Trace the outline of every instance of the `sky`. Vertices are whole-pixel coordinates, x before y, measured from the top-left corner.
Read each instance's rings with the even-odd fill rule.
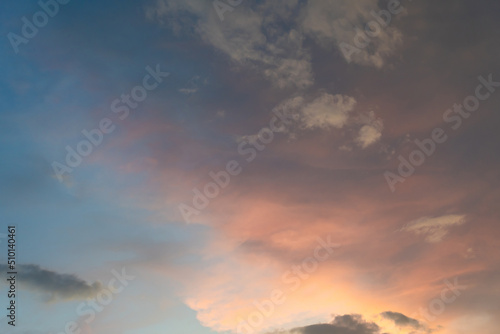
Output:
[[[454,0],[150,0],[127,1],[29,0],[1,2],[0,95],[0,285],[1,333],[24,334],[217,334],[498,334],[500,326],[500,252],[498,248],[500,211],[500,119],[499,2]],[[15,245],[14,280],[8,262],[10,243]]]

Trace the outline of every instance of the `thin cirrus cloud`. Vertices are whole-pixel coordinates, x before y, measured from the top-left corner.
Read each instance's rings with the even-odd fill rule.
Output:
[[[446,216],[432,217],[422,217],[406,224],[401,230],[402,231],[411,232],[417,235],[425,235],[425,241],[429,243],[436,243],[442,241],[444,237],[448,234],[450,229],[456,226],[463,225],[466,221],[466,215],[444,215]]]

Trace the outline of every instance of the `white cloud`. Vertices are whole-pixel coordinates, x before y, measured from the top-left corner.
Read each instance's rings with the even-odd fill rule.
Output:
[[[304,88],[312,85],[313,79],[310,55],[302,46],[303,36],[293,27],[293,23],[286,20],[291,20],[291,9],[297,5],[297,1],[288,2],[282,1],[266,2],[253,8],[243,4],[224,14],[224,21],[221,22],[210,1],[200,0],[158,0],[155,6],[148,9],[146,13],[147,17],[169,26],[175,32],[193,32],[197,34],[206,42],[229,57],[236,64],[257,68],[266,77],[279,87],[290,87]],[[280,11],[269,10],[283,3]],[[183,12],[191,15],[179,15]],[[193,29],[185,26],[195,26]]]
[[[340,43],[346,43],[355,47],[354,39],[359,30],[364,30],[366,23],[375,20],[371,13],[372,10],[379,11],[378,0],[359,0],[355,1],[345,0],[339,0],[337,1],[309,1],[304,10],[302,25],[303,29],[307,33],[319,43],[325,47],[335,46],[340,49]],[[370,39],[370,44],[363,48],[357,48],[358,51],[349,57],[344,53],[342,53],[347,61],[367,66],[372,66],[380,68],[385,64],[388,56],[392,55],[400,44],[402,39],[402,35],[396,28],[389,26],[380,29],[378,34]],[[390,19],[394,20],[394,16]]]
[[[356,104],[356,100],[351,97],[339,94],[335,95],[324,93],[312,102],[304,106],[302,110],[302,117],[301,121],[303,127],[308,129],[321,128],[328,128],[330,127],[341,128],[346,124],[349,117],[349,112],[351,112]]]
[[[434,217],[423,217],[408,223],[400,230],[403,231],[412,232],[418,235],[425,235],[425,241],[429,243],[436,243],[442,241],[443,237],[448,234],[449,230],[454,226],[463,225],[466,221],[466,215],[444,215],[446,216]]]
[[[327,130],[334,128],[341,129],[348,123],[350,115],[356,104],[356,100],[349,96],[338,94],[334,95],[326,93],[322,93],[319,97],[309,102],[302,96],[297,96],[286,100],[272,110],[272,112],[287,115],[291,122],[279,132],[283,132],[288,134],[290,139],[296,139],[296,135],[300,131],[320,129]],[[247,141],[252,143],[258,139],[258,134],[248,135],[236,137],[237,142]]]
[[[379,129],[370,125],[364,125],[360,130],[357,138],[356,139],[357,143],[363,148],[365,148],[371,145],[379,140],[381,136],[381,133]]]
[[[324,130],[341,129],[348,127],[349,129],[357,127],[359,129],[354,138],[351,137],[348,142],[338,148],[343,151],[351,151],[357,146],[364,149],[379,141],[382,136],[382,132],[384,127],[382,119],[376,117],[373,111],[366,113],[360,113],[354,110],[357,104],[356,99],[347,95],[323,93],[314,99],[307,98],[303,96],[297,96],[286,100],[273,109],[273,112],[288,115],[288,119],[292,122],[287,125],[281,132],[287,133],[290,139],[295,139],[300,132],[311,130]],[[252,142],[257,139],[257,135],[250,136],[241,136],[236,140],[240,141],[244,140]]]
[[[308,102],[304,96],[299,96],[286,100],[274,109],[274,111],[289,115],[296,122],[286,130],[290,133],[293,132],[292,128],[296,130],[310,130],[319,129],[342,128],[347,124],[351,112],[354,108],[356,104],[356,100],[349,96],[338,94],[334,95],[327,93],[323,93],[313,100]]]
[[[277,86],[281,88],[291,87],[304,88],[311,86],[314,82],[311,60],[311,53],[302,44],[307,35],[324,47],[339,46],[342,42],[352,44],[358,28],[363,28],[366,22],[373,21],[372,10],[379,10],[377,0],[363,0],[311,1],[301,4],[296,0],[269,0],[258,3],[245,2],[224,13],[222,22],[210,1],[202,0],[157,0],[155,4],[146,10],[146,17],[168,27],[176,34],[197,35],[204,41],[231,59],[234,64],[256,69]],[[371,38],[370,44],[349,57],[343,56],[350,62],[368,66],[383,67],[388,56],[392,55],[400,43],[402,37],[399,31],[390,25],[381,29],[377,36]]]
[[[363,149],[368,147],[375,143],[381,138],[382,134],[383,126],[383,122],[380,118],[376,118],[374,113],[375,112],[371,111],[367,114],[362,117],[362,121],[365,125],[362,126],[358,133],[358,135],[355,140],[358,145]]]

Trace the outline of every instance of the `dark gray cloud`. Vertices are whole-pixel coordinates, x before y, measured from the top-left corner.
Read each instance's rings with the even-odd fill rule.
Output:
[[[301,327],[294,328],[287,331],[282,331],[271,333],[274,334],[391,334],[385,332],[379,325],[374,322],[370,322],[365,320],[362,315],[356,314],[347,314],[340,316],[336,316],[332,322],[328,323],[317,324]],[[383,318],[394,322],[396,326],[407,329],[409,334],[430,334],[434,332],[434,330],[429,328],[424,324],[415,319],[408,317],[401,313],[389,311],[387,311],[380,314]]]
[[[380,314],[386,319],[393,320],[396,325],[404,327],[406,326],[408,327],[412,327],[416,329],[421,329],[425,328],[425,325],[421,324],[418,320],[411,318],[408,317],[401,313],[395,312],[387,311]]]
[[[309,326],[295,328],[289,331],[290,333],[297,334],[380,334],[380,327],[374,323],[365,321],[361,315],[355,314],[348,315],[336,316],[331,323],[309,325]]]
[[[99,281],[89,284],[75,275],[71,274],[63,274],[41,268],[40,266],[31,264],[17,266],[17,270],[18,274],[16,278],[17,282],[19,282],[21,287],[31,290],[50,294],[50,300],[62,300],[83,299],[93,297],[102,289],[102,285]],[[0,271],[6,273],[9,271],[6,265],[0,265]]]

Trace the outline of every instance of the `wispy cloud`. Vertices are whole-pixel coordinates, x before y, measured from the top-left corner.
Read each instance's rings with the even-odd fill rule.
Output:
[[[464,224],[466,221],[466,215],[444,215],[446,216],[432,217],[422,217],[416,220],[410,222],[403,227],[401,231],[411,232],[420,235],[425,235],[425,241],[429,243],[436,243],[442,241],[452,227]]]
[[[303,46],[303,36],[293,24],[294,20],[290,11],[282,10],[279,16],[269,10],[269,6],[276,6],[269,2],[251,8],[243,5],[236,10],[226,15],[224,22],[220,21],[210,2],[199,0],[182,1],[178,0],[158,0],[155,5],[147,9],[147,17],[160,23],[180,34],[197,34],[207,43],[230,58],[235,64],[257,69],[278,87],[297,87],[301,88],[309,86],[313,83],[312,67],[310,55]],[[297,1],[291,2],[280,1],[284,8],[289,8],[297,5]],[[186,14],[192,19],[187,19],[181,14]]]
[[[325,47],[329,47],[333,46],[339,48],[342,43],[347,43],[352,44],[360,30],[364,30],[366,23],[375,19],[371,12],[378,10],[378,1],[374,0],[349,1],[345,0],[341,1],[309,1],[307,6],[304,9],[303,29],[313,38]],[[387,58],[393,54],[401,44],[402,38],[402,33],[394,27],[389,26],[381,29],[375,38],[367,38],[370,47],[362,48],[356,48],[357,52],[351,57],[344,56],[348,62],[353,62],[360,65],[369,66],[380,68],[386,64]]]

